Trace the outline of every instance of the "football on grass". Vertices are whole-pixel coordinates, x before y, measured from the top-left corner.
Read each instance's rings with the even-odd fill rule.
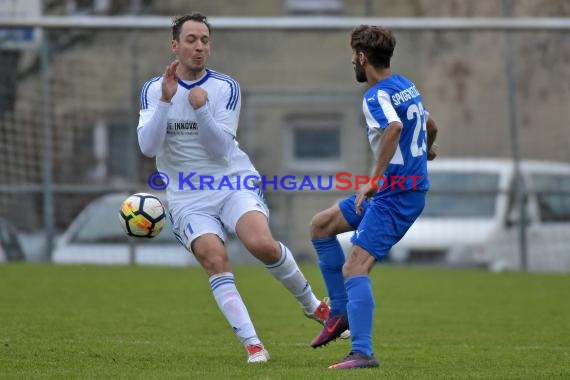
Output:
[[[159,198],[151,194],[145,193],[137,193],[128,197],[121,205],[119,212],[119,220],[122,227],[126,234],[133,237],[148,238],[152,238],[158,235],[164,226],[165,218],[165,210],[163,205]]]

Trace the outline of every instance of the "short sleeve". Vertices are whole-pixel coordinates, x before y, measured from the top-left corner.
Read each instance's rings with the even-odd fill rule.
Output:
[[[402,122],[392,104],[388,93],[382,90],[378,90],[376,94],[367,93],[363,100],[363,112],[366,118],[367,123],[370,128],[385,129],[391,122]]]

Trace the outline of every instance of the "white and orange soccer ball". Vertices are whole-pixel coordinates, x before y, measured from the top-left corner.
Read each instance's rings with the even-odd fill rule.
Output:
[[[158,235],[164,226],[165,220],[165,209],[159,198],[154,195],[146,193],[137,193],[128,197],[121,205],[119,212],[119,220],[122,227],[126,234],[133,237],[148,238],[152,238]]]

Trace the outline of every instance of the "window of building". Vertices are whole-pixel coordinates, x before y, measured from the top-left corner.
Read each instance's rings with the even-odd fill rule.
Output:
[[[131,0],[127,1],[119,0],[65,0],[65,8],[68,14],[85,14],[89,15],[93,14],[102,15],[110,15],[130,13],[138,14],[149,8],[152,0]]]
[[[344,5],[342,0],[286,0],[286,11],[292,15],[337,15],[342,14]]]
[[[295,169],[314,171],[330,170],[337,169],[341,161],[341,136],[342,116],[339,114],[323,114],[301,115],[288,115],[285,120],[288,131],[288,142],[286,150],[288,167]]]

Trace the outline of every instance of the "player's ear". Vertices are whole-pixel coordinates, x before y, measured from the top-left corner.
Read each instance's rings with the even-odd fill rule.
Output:
[[[363,52],[359,52],[358,55],[358,59],[361,66],[362,66],[367,62],[367,58],[365,54]]]
[[[178,49],[178,41],[174,39],[172,39],[171,42],[171,51],[176,54]]]

